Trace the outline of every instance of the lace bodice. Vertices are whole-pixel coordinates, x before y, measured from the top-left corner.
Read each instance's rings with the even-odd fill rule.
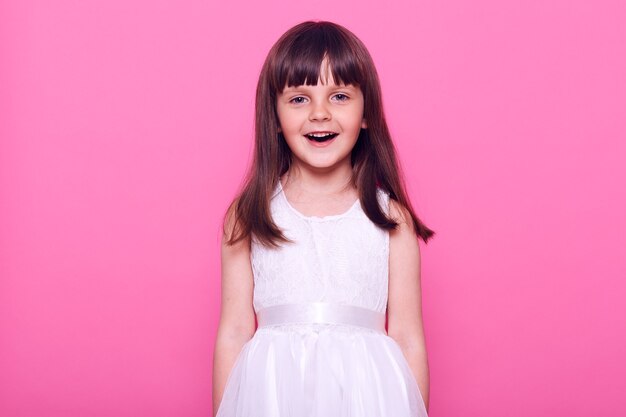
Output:
[[[274,221],[294,243],[283,243],[280,248],[268,248],[252,239],[251,260],[254,278],[254,289],[253,304],[255,310],[281,304],[315,302],[329,302],[359,306],[381,312],[386,312],[388,292],[388,273],[389,233],[372,223],[363,211],[358,199],[349,210],[341,214],[321,217],[305,216],[290,205],[279,181],[269,207]],[[377,197],[384,211],[388,213],[389,195],[379,188]]]

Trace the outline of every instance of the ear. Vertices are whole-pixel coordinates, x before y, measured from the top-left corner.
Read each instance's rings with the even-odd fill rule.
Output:
[[[366,119],[362,119],[362,122],[361,127],[364,129],[368,128],[367,127],[367,123]]]

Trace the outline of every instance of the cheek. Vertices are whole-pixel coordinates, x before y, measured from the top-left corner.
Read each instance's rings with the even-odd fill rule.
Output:
[[[282,125],[288,125],[289,123],[289,112],[285,110],[282,106],[277,106],[276,110],[276,114],[279,122]]]
[[[360,124],[362,119],[364,116],[362,108],[358,107],[353,107],[349,109],[345,109],[338,114],[338,117],[345,123],[351,126],[355,124]]]
[[[288,112],[282,112],[284,113],[279,113],[279,122],[285,131],[292,131],[297,130],[298,126],[298,119],[292,114]]]

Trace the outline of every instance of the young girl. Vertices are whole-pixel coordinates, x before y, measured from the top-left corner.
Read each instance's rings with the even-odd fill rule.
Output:
[[[425,242],[435,233],[417,218],[407,197],[384,116],[378,77],[370,54],[358,38],[342,26],[328,22],[305,22],[288,30],[271,49],[261,71],[256,94],[256,138],[253,164],[244,187],[226,213],[222,249],[222,289],[221,314],[215,348],[213,386],[214,415],[221,417],[310,417],[315,416],[390,417],[427,416],[429,376],[421,312],[419,237]]]

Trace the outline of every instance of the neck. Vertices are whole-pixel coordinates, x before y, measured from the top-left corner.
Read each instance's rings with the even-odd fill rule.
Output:
[[[328,170],[322,170],[309,167],[304,167],[300,165],[293,165],[285,175],[285,185],[290,185],[311,194],[331,194],[343,192],[347,189],[352,188],[351,183],[353,171],[348,158],[347,162]]]

